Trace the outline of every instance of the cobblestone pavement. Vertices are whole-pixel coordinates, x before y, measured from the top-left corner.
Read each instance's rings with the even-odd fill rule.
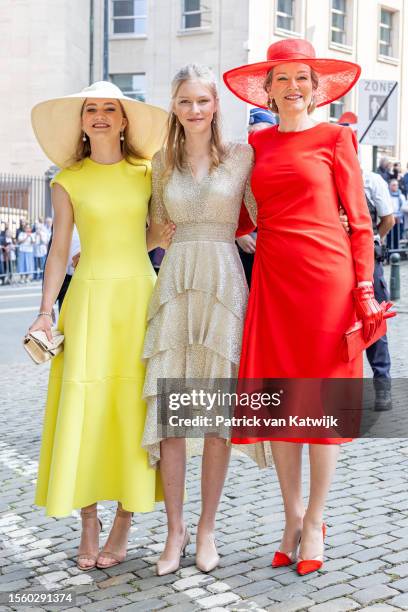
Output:
[[[47,367],[36,367],[28,361],[0,367],[1,400],[0,475],[1,488],[0,517],[0,591],[72,589],[77,595],[76,607],[65,604],[65,608],[95,612],[119,609],[123,612],[150,611],[164,609],[169,612],[212,611],[331,612],[357,610],[384,612],[408,609],[408,493],[407,489],[408,445],[404,439],[360,440],[344,445],[327,506],[326,519],[328,526],[324,567],[320,572],[300,578],[292,568],[271,569],[271,557],[279,542],[283,525],[283,511],[276,475],[273,470],[259,471],[251,461],[237,452],[233,455],[228,481],[220,508],[217,529],[218,548],[222,558],[220,566],[209,575],[198,572],[194,564],[194,544],[189,547],[190,555],[182,561],[182,568],[173,575],[157,577],[154,572],[154,564],[163,545],[166,532],[164,511],[161,506],[154,512],[134,517],[127,562],[114,568],[82,573],[74,566],[80,526],[79,513],[65,519],[46,518],[42,510],[32,505],[47,375]],[[401,270],[405,297],[397,304],[400,315],[389,324],[394,377],[407,375],[408,343],[408,263]],[[188,496],[186,517],[194,532],[199,510],[199,457],[190,460],[188,472]],[[101,516],[105,525],[110,525],[113,514],[113,502],[101,505]],[[65,609],[45,606],[17,609],[22,610]],[[0,605],[0,612],[16,608]]]

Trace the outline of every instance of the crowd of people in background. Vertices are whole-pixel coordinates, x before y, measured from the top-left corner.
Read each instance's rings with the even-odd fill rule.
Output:
[[[49,216],[45,220],[41,217],[32,224],[25,219],[20,219],[20,223],[14,234],[6,222],[1,222],[0,241],[0,284],[10,284],[13,282],[27,283],[33,280],[38,280],[42,279],[52,228],[52,220]]]
[[[403,173],[400,161],[394,163],[384,156],[380,161],[376,172],[387,182],[393,206],[395,224],[392,230],[387,236],[387,245],[389,249],[397,249],[401,240],[405,239],[408,240],[408,165],[405,173]]]

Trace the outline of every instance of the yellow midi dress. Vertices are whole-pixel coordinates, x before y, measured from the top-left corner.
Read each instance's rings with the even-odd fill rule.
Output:
[[[46,507],[46,513],[51,516],[67,516],[73,509],[86,506],[100,500],[119,500],[127,511],[144,512],[152,510],[155,502],[163,498],[159,472],[149,465],[147,453],[141,445],[147,407],[142,399],[145,368],[141,359],[146,326],[147,308],[156,277],[146,250],[146,219],[151,190],[151,169],[149,161],[135,160],[136,166],[124,160],[111,165],[99,164],[86,157],[83,162],[62,171],[52,180],[64,188],[70,197],[81,242],[81,257],[64,301],[57,328],[65,334],[64,351],[54,359],[51,366],[35,500],[35,504]]]

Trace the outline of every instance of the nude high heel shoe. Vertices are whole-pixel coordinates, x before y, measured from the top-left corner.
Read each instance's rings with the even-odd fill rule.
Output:
[[[171,559],[159,559],[156,565],[156,572],[158,576],[161,576],[173,573],[179,569],[180,565],[180,560],[181,556],[186,557],[186,548],[190,542],[190,535],[186,527],[185,531],[182,545],[179,552],[176,556]]]
[[[320,555],[314,558],[306,560],[298,558],[297,569],[298,574],[302,576],[313,572],[319,570],[323,565],[323,557],[324,556]],[[326,535],[326,526],[324,522],[322,525],[322,529],[323,543]]]
[[[204,550],[204,546],[197,546],[196,555],[196,566],[201,572],[207,573],[211,571],[217,567],[219,563],[220,558],[217,552],[214,538],[212,538],[212,545],[210,549]]]

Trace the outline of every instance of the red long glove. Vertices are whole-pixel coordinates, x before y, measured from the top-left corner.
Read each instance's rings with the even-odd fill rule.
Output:
[[[363,323],[363,329],[364,339],[366,342],[370,341],[381,324],[384,315],[384,311],[375,298],[373,286],[366,285],[355,288],[353,291],[357,316]]]

